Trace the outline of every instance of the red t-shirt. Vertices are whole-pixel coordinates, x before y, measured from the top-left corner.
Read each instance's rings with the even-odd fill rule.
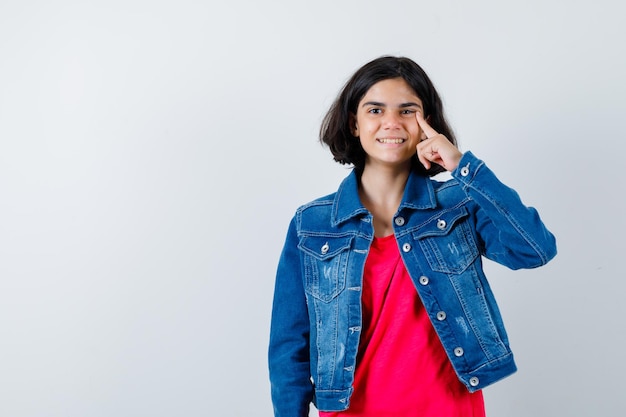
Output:
[[[362,304],[363,308],[363,331],[360,342],[355,373],[354,392],[351,397],[349,410],[341,412],[318,412],[321,417],[485,417],[482,391],[470,393],[458,379],[440,342],[402,261],[394,235],[382,238],[375,238],[366,261],[363,282]]]

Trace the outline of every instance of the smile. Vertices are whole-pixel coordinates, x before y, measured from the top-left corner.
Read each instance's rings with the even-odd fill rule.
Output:
[[[406,141],[405,139],[397,138],[378,138],[377,141],[381,143],[396,144],[404,143]]]

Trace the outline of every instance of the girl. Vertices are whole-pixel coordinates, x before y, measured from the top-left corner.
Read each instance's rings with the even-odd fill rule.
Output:
[[[556,255],[555,240],[533,208],[524,206],[516,192],[500,182],[484,162],[470,152],[461,153],[444,116],[441,100],[426,73],[409,58],[385,56],[371,61],[358,70],[345,85],[323,121],[319,139],[328,146],[337,162],[354,166],[336,192],[299,207],[291,222],[277,270],[270,336],[269,363],[272,399],[276,416],[308,416],[310,402],[314,402],[322,417],[365,416],[485,416],[481,389],[515,372],[516,368],[502,319],[482,267],[482,256],[514,269],[539,267]],[[452,178],[442,183],[430,177],[445,170]]]

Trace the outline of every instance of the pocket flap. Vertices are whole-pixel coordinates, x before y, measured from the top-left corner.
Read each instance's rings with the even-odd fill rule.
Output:
[[[337,254],[349,249],[354,238],[351,234],[344,236],[305,236],[301,238],[299,243],[298,248],[320,260],[324,260],[336,256]]]
[[[442,236],[449,234],[456,224],[469,215],[465,207],[459,207],[442,213],[438,216],[433,218],[419,228],[413,235],[414,239],[422,239],[427,237]]]

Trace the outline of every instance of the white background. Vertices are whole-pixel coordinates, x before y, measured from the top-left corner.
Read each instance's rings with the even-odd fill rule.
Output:
[[[146,1],[4,1],[0,1],[0,417],[271,416],[266,354],[275,268],[290,217],[298,205],[334,190],[347,173],[316,140],[321,118],[347,78],[364,63],[382,54],[407,55],[423,66],[439,89],[462,150],[470,149],[539,211],[558,239],[559,255],[546,268],[513,272],[491,263],[487,267],[517,358],[519,372],[485,391],[488,416],[622,416],[625,408],[625,360],[624,183],[626,68],[624,45],[625,9],[618,1],[394,1]]]

